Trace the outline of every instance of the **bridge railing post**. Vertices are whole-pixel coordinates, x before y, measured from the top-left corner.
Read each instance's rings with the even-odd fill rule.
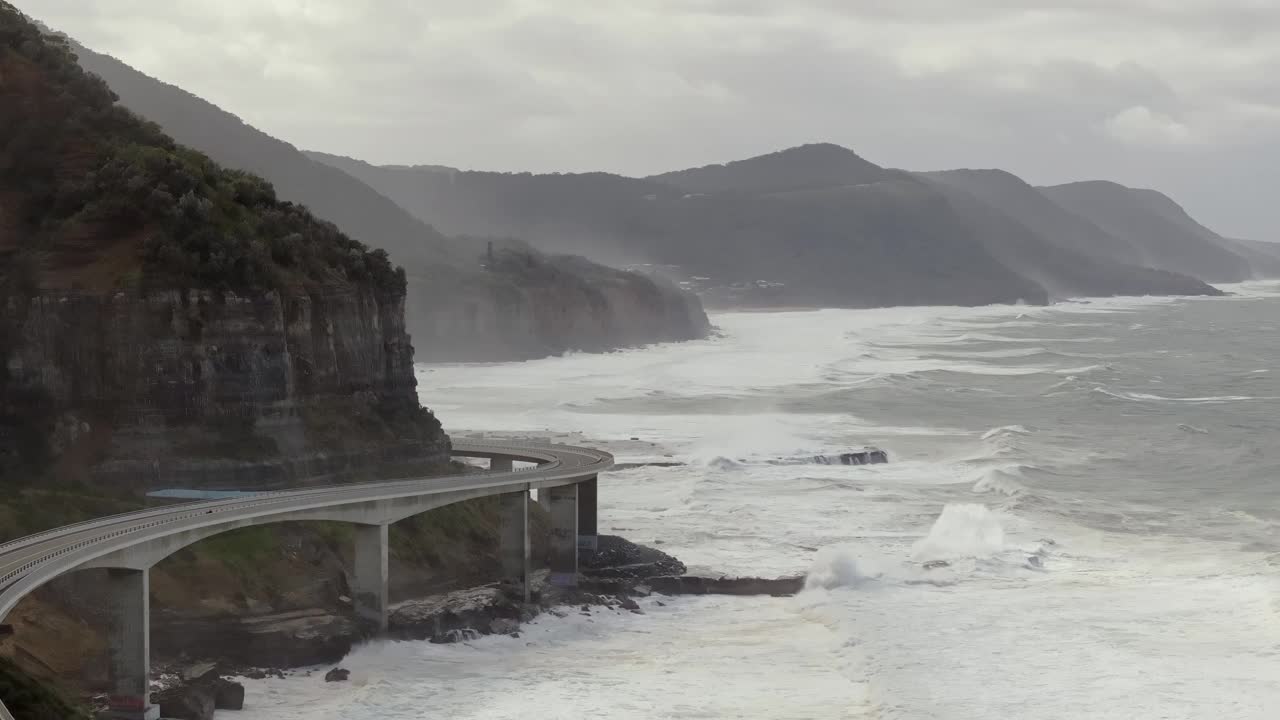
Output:
[[[374,623],[379,633],[386,632],[388,624],[389,530],[388,524],[376,525],[356,525],[355,537],[354,568],[352,586],[353,602],[357,615],[361,618]]]
[[[531,574],[530,559],[530,547],[528,518],[529,514],[529,492],[527,488],[518,492],[504,494],[500,496],[501,528],[501,552],[503,579],[519,587],[525,603],[530,601],[529,579]]]
[[[150,667],[149,600],[149,570],[111,568],[106,571],[106,603],[111,613],[108,627],[109,683],[108,709],[101,717],[113,720],[156,720],[159,716],[159,708],[150,703],[149,671]]]
[[[551,525],[550,538],[550,582],[557,587],[577,587],[578,561],[577,542],[578,532],[578,508],[579,488],[577,484],[571,484],[547,489]]]

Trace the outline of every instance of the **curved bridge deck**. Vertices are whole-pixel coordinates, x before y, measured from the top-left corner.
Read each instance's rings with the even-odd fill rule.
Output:
[[[561,584],[575,583],[578,543],[594,543],[596,475],[614,465],[611,454],[574,446],[488,441],[454,441],[453,456],[489,459],[489,471],[463,474],[260,493],[233,499],[178,504],[97,519],[40,533],[0,545],[0,618],[8,614],[25,595],[62,574],[88,568],[106,568],[114,622],[110,635],[113,693],[108,718],[155,718],[159,714],[146,697],[149,654],[148,570],[152,565],[189,544],[239,527],[288,521],[327,520],[357,524],[355,582],[357,612],[386,629],[387,526],[401,519],[463,500],[494,495],[502,496],[504,577],[524,586],[530,568],[527,511],[530,490],[539,490],[539,501],[550,512],[552,523],[552,578]],[[514,462],[535,463],[532,468],[513,470]],[[0,703],[0,720],[10,720],[9,712]]]

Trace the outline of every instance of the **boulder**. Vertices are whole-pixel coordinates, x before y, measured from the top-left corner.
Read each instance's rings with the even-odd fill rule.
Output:
[[[509,618],[496,618],[490,622],[489,629],[491,634],[504,635],[512,635],[516,634],[520,626],[519,621]]]
[[[324,677],[325,682],[343,682],[349,680],[350,671],[346,669],[338,667],[335,667],[328,671]]]
[[[240,683],[218,677],[211,685],[214,691],[214,698],[215,708],[219,710],[242,710],[244,705],[245,689]]]
[[[813,461],[818,464],[858,465],[881,464],[888,463],[888,455],[884,450],[876,449],[868,449],[863,451],[851,452],[828,456],[816,456]]]
[[[197,682],[175,686],[153,694],[152,702],[159,706],[161,717],[172,720],[212,720],[216,707],[214,688],[210,684]]]
[[[517,627],[523,613],[522,603],[515,601],[499,587],[490,585],[404,602],[392,607],[389,614],[389,634],[400,639],[428,640],[439,643],[461,642],[492,632],[508,634]]]
[[[360,627],[352,619],[317,609],[236,618],[216,617],[198,619],[160,620],[152,632],[154,655],[179,656],[187,648],[198,647],[205,656],[218,658],[226,664],[242,667],[299,667],[338,662],[349,653],[353,645],[363,637]]]
[[[599,535],[596,552],[580,557],[580,569],[583,574],[595,578],[632,578],[639,579],[651,576],[682,575],[687,571],[686,566],[673,556],[658,550],[633,543],[619,536]]]

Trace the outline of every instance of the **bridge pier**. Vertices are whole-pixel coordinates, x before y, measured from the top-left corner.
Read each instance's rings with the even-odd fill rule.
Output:
[[[578,510],[577,546],[579,551],[594,554],[598,548],[598,480],[595,475],[577,484],[578,490],[577,506]]]
[[[578,513],[579,488],[577,484],[571,484],[538,491],[547,493],[551,524],[550,537],[550,582],[557,587],[576,587],[578,567],[577,561]]]
[[[531,574],[530,559],[530,546],[528,524],[529,490],[500,495],[501,531],[501,555],[503,580],[514,584],[521,589],[524,602],[530,602],[529,578]]]
[[[355,537],[354,569],[352,586],[353,602],[358,617],[375,623],[378,633],[386,632],[388,625],[389,525],[356,525]]]
[[[489,469],[492,471],[512,471],[514,467],[512,458],[508,457],[495,457],[490,459],[489,464]]]
[[[149,646],[149,570],[111,568],[106,571],[105,602],[111,613],[108,632],[108,675],[110,686],[108,710],[99,717],[112,720],[158,720],[159,708],[150,703],[149,674],[150,665]]]

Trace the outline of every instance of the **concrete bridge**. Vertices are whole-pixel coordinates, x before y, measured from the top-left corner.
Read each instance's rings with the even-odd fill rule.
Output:
[[[0,619],[6,616],[25,595],[60,575],[84,569],[105,568],[107,577],[102,599],[111,612],[109,635],[110,709],[104,717],[122,720],[154,720],[160,713],[149,701],[149,569],[162,559],[195,542],[237,528],[278,522],[323,520],[356,524],[353,600],[357,613],[384,631],[387,625],[388,591],[388,527],[396,521],[463,500],[494,495],[501,496],[501,554],[504,579],[523,588],[527,600],[530,565],[528,510],[531,490],[538,490],[538,501],[548,511],[551,523],[551,582],[563,586],[576,585],[578,547],[595,547],[597,531],[597,474],[613,466],[609,453],[572,446],[478,441],[454,441],[453,456],[489,459],[488,472],[262,493],[233,499],[180,504],[98,519],[47,531],[0,545]],[[0,703],[0,720],[13,719]],[[533,464],[525,469],[513,469],[516,462]]]

